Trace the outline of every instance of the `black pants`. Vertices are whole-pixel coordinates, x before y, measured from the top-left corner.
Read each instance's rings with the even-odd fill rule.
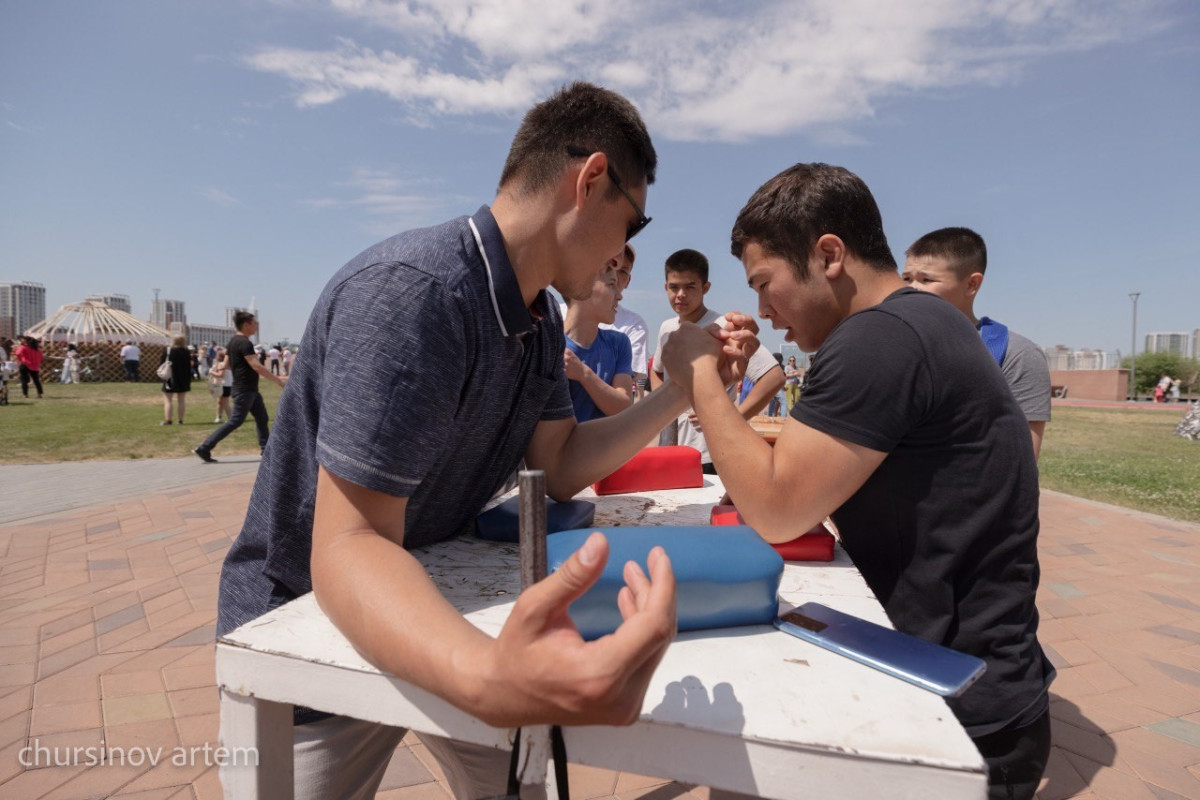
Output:
[[[255,420],[260,448],[265,448],[269,437],[268,415],[262,396],[258,391],[243,391],[232,394],[232,411],[227,421],[214,431],[198,449],[208,453],[222,440],[243,424],[248,414],[253,416]]]
[[[19,377],[22,390],[23,396],[28,397],[28,386],[31,379],[35,386],[39,398],[43,395],[43,389],[40,378],[40,371],[30,369],[24,364],[20,364],[19,369]]]
[[[972,740],[988,765],[988,800],[1033,800],[1047,763],[1051,744],[1051,726],[1048,708],[1035,722],[1020,728],[1007,728]]]
[[[135,360],[126,360],[123,362],[124,370],[124,379],[127,381],[133,381],[135,382],[139,380],[138,370],[139,366],[139,361]]]

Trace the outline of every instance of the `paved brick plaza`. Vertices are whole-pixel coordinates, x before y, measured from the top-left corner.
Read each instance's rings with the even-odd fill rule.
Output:
[[[4,501],[0,508],[0,797],[25,800],[121,797],[215,800],[221,796],[215,767],[205,766],[204,747],[217,745],[217,699],[213,675],[215,592],[220,562],[243,518],[257,458],[233,457],[213,466],[191,460],[0,467]],[[1042,640],[1060,671],[1051,693],[1055,746],[1039,798],[1200,798],[1200,527],[1046,492],[1042,500]],[[651,778],[572,766],[570,778],[576,799],[706,796],[707,791]],[[22,767],[17,756],[32,739],[60,753],[70,747],[162,748],[160,764]],[[448,798],[435,765],[415,739],[397,750],[379,798]]]

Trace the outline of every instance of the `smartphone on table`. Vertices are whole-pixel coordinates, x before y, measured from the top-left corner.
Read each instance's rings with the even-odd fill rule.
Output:
[[[941,646],[836,610],[815,602],[809,602],[776,618],[774,625],[780,630],[932,692],[945,697],[958,697],[986,671],[986,664],[982,659]]]

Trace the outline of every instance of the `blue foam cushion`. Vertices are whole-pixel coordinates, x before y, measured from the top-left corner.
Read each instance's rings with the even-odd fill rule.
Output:
[[[680,631],[772,623],[778,611],[777,593],[784,566],[783,558],[749,526],[633,526],[565,531],[547,539],[548,568],[554,572],[596,529],[607,536],[611,553],[600,580],[570,607],[569,614],[585,639],[594,639],[613,632],[623,621],[616,602],[619,591],[624,584],[623,571],[626,561],[636,561],[648,575],[647,558],[652,547],[663,546],[671,560],[677,581],[677,623]]]
[[[515,496],[480,515],[476,519],[475,532],[477,537],[483,540],[515,543],[519,541],[519,497]],[[547,532],[551,533],[585,527],[593,523],[595,511],[595,503],[583,500],[571,500],[559,503],[547,498]]]

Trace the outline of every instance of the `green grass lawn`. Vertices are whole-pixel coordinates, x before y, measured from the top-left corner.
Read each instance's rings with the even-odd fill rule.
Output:
[[[1168,411],[1162,409],[1094,408],[1054,406],[1052,422],[1048,425],[1040,460],[1040,480],[1043,488],[1183,520],[1200,523],[1200,444],[1171,434],[1187,409],[1182,404]]]
[[[67,385],[45,384],[45,397],[40,400],[22,398],[18,382],[9,382],[10,405],[0,407],[0,463],[43,463],[69,461],[184,457],[218,426],[214,423],[216,404],[204,381],[193,382],[193,390],[187,394],[186,425],[158,426],[163,417],[161,383],[91,383]],[[258,453],[254,422],[251,418],[217,447],[216,454]],[[272,422],[281,389],[267,380],[259,382]]]
[[[1185,409],[1181,404],[1174,413],[1161,409],[1093,408],[1056,406],[1043,445],[1040,467],[1043,488],[1184,520],[1200,523],[1200,444],[1171,435]],[[44,400],[22,400],[18,386],[10,382],[11,405],[0,408],[0,463],[41,463],[65,461],[184,457],[216,427],[213,422],[215,405],[202,382],[190,394],[186,425],[161,426],[162,398],[158,383],[103,383],[72,385],[47,384]],[[253,424],[251,419],[219,446],[217,455],[258,451]],[[260,382],[272,421],[281,390],[267,380]]]

